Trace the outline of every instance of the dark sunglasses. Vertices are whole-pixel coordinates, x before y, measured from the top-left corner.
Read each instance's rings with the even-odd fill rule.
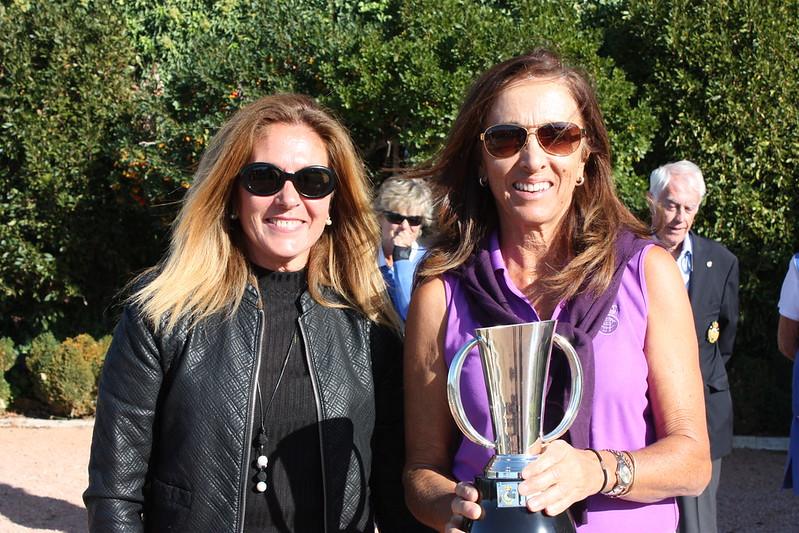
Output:
[[[551,155],[562,156],[571,155],[579,146],[582,138],[586,134],[585,130],[573,123],[567,122],[553,122],[530,128],[512,124],[500,124],[489,127],[480,135],[480,139],[484,144],[487,152],[495,158],[508,158],[518,153],[528,144],[531,135],[536,137],[541,148]]]
[[[409,225],[413,227],[420,226],[423,221],[423,216],[408,216],[404,215],[391,211],[382,211],[383,215],[390,223],[395,224],[402,224],[404,220],[407,220]]]
[[[333,169],[323,166],[309,166],[292,173],[287,172],[270,163],[256,162],[245,165],[238,174],[239,183],[250,193],[257,196],[272,196],[281,190],[287,180],[291,181],[300,195],[312,199],[322,198],[332,193],[335,189],[337,177]]]

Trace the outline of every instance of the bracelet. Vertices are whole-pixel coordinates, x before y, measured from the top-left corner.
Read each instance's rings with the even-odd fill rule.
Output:
[[[636,465],[634,457],[631,452],[627,451],[622,451],[627,457],[629,461],[631,467],[632,475],[632,479],[627,490],[628,494],[631,491],[635,481]]]
[[[587,448],[587,450],[595,454],[599,462],[600,467],[602,471],[603,477],[603,482],[601,487],[598,493],[604,493],[608,482],[608,475],[607,471],[605,467],[601,456],[597,450],[591,448]]]

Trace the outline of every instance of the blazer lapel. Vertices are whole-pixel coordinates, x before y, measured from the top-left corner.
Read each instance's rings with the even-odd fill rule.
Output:
[[[691,305],[693,309],[697,309],[698,305],[702,302],[702,294],[708,269],[707,263],[708,259],[702,241],[692,232],[690,232],[692,249],[692,271],[690,276],[688,292]]]

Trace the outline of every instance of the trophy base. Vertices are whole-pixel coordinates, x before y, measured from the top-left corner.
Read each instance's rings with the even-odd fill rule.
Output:
[[[533,513],[527,510],[523,497],[519,496],[515,488],[521,480],[508,480],[490,479],[479,475],[475,480],[475,485],[479,493],[478,503],[482,506],[482,514],[480,519],[474,521],[465,520],[465,531],[475,533],[515,532],[524,533],[576,533],[576,526],[568,511],[555,516],[549,516],[541,512]]]

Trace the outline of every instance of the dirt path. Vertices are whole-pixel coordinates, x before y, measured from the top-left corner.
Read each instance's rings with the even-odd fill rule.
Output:
[[[46,532],[83,533],[87,531],[86,512],[80,495],[87,485],[87,469],[92,427],[85,425],[41,428],[17,427],[0,427],[0,532],[6,533],[29,532]]]
[[[0,533],[43,532],[83,533],[87,531],[86,512],[80,497],[87,484],[87,468],[92,429],[88,421],[50,423],[50,427],[28,427],[30,423],[20,419],[12,420],[0,418]],[[780,490],[785,454],[780,452],[737,449],[724,460],[719,497],[719,533],[782,532],[799,530],[799,496]],[[32,421],[33,425],[42,425],[48,422]]]

